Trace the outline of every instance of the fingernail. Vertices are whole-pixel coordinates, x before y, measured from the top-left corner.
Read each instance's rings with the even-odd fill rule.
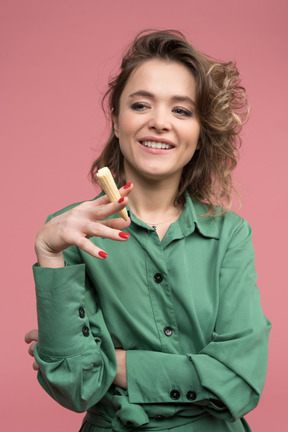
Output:
[[[124,186],[124,189],[128,189],[130,186],[131,188],[132,182],[130,182],[128,183]]]
[[[123,238],[124,239],[128,239],[130,236],[130,234],[125,232],[119,232],[119,237]]]
[[[125,197],[126,196],[122,197],[118,200],[118,203],[122,203],[124,201]]]
[[[99,254],[100,257],[104,259],[109,255],[105,252],[103,251],[100,251]]]

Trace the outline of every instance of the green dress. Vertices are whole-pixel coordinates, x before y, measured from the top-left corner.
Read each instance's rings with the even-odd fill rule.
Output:
[[[38,379],[43,388],[61,405],[76,412],[87,412],[82,428],[83,432],[164,430],[175,428],[175,432],[201,431],[250,431],[243,416],[258,404],[266,376],[268,338],[271,325],[263,314],[257,287],[250,227],[246,221],[232,212],[216,218],[202,216],[207,210],[205,206],[194,201],[186,193],[186,204],[180,218],[170,226],[161,242],[154,229],[137,219],[130,210],[131,225],[125,230],[131,234],[127,242],[119,242],[101,238],[90,239],[109,254],[107,260],[98,260],[74,246],[64,251],[66,267],[57,269],[33,267],[36,287],[39,339],[35,349],[35,358],[40,367]],[[127,350],[127,391],[112,384],[117,367],[114,348]],[[66,208],[50,217],[71,209],[74,205]]]

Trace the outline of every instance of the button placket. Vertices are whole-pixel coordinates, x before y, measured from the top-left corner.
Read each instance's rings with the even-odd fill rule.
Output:
[[[155,320],[159,336],[159,342],[161,345],[161,349],[166,352],[175,352],[179,347],[179,342],[177,336],[177,318],[175,312],[175,306],[173,303],[172,287],[170,285],[169,274],[169,270],[167,266],[167,251],[160,247],[152,256],[150,246],[147,250],[147,258],[146,265],[149,289]],[[171,327],[165,331],[166,327]]]

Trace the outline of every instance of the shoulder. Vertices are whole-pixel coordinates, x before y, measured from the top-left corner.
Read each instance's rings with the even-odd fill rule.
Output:
[[[247,220],[243,218],[234,212],[230,211],[221,216],[214,218],[216,223],[219,227],[219,238],[223,244],[229,245],[230,248],[237,247],[250,247],[252,246],[252,230]]]
[[[218,206],[217,211],[215,216],[205,216],[209,208],[203,203],[193,201],[194,209],[195,209],[196,223],[199,229],[199,231],[207,234],[212,233],[214,238],[225,239],[231,238],[238,233],[241,233],[246,236],[251,236],[251,228],[247,220],[242,217],[235,212],[229,211],[221,215],[220,216],[222,209]]]

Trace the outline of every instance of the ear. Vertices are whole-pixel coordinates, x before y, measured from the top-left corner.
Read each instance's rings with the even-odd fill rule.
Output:
[[[119,137],[119,132],[118,117],[116,117],[116,116],[112,114],[112,119],[114,130],[115,135],[118,139]]]

